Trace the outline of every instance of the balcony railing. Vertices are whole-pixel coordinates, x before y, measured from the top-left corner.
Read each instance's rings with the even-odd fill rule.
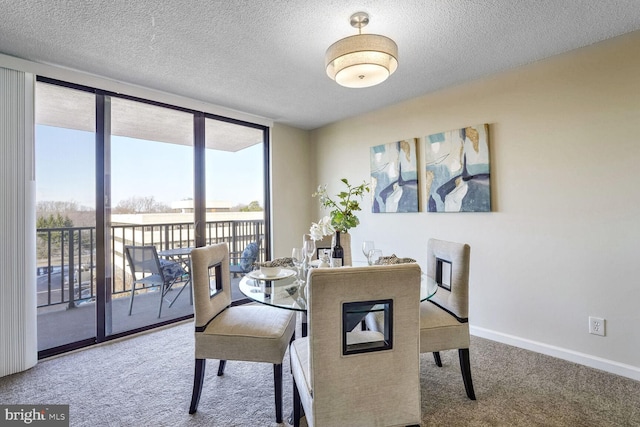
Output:
[[[96,232],[95,227],[70,227],[68,228],[47,228],[37,229],[37,276],[38,308],[60,305],[64,304],[71,308],[95,298]],[[158,251],[176,248],[195,246],[194,223],[166,223],[164,224],[129,225],[115,225],[111,227],[111,294],[117,296],[131,291],[131,276],[124,254],[124,245],[155,245]],[[239,258],[246,245],[256,241],[260,242],[264,235],[264,220],[227,220],[206,222],[206,245],[228,242],[231,257]],[[264,259],[264,245],[260,245],[260,260]]]

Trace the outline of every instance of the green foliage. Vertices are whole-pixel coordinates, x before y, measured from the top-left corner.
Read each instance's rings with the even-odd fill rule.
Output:
[[[325,208],[332,209],[329,213],[332,225],[336,231],[345,232],[351,228],[355,227],[359,224],[359,220],[354,213],[361,210],[358,198],[362,200],[365,192],[370,192],[369,184],[365,182],[357,186],[351,185],[346,178],[342,178],[341,182],[347,186],[347,190],[339,192],[336,196],[338,201],[336,202],[328,196],[326,189],[326,185],[318,187],[317,192],[313,193],[312,197],[319,197],[321,205]]]
[[[36,225],[37,229],[46,228],[66,228],[73,227],[73,223],[71,219],[66,215],[64,217],[58,212],[54,214],[52,213],[48,215],[42,215],[37,218]]]
[[[248,205],[241,208],[240,207],[240,212],[246,212],[263,211],[263,209],[260,205],[258,201],[253,201]]]
[[[66,215],[63,216],[59,211],[55,213],[41,214],[37,217],[36,223],[36,227],[38,230],[43,229],[72,228],[73,224],[72,220]],[[46,256],[48,242],[51,246],[51,250],[54,251],[59,250],[63,237],[63,233],[67,232],[62,230],[60,231],[38,232],[38,238],[45,244],[37,244],[37,252],[39,257]]]

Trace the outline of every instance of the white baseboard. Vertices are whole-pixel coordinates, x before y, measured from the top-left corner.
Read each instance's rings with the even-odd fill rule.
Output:
[[[515,336],[506,334],[483,328],[470,325],[470,333],[475,336],[499,342],[539,353],[559,358],[565,360],[625,377],[638,381],[640,381],[640,368],[630,365],[624,364],[594,356],[530,340]]]

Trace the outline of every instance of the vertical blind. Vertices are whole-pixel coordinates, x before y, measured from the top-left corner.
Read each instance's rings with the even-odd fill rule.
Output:
[[[34,75],[0,67],[0,237],[0,311],[0,377],[27,369],[37,364],[36,266],[35,261],[35,200],[34,135]]]

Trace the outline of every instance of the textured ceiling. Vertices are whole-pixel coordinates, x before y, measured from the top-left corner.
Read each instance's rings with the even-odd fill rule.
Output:
[[[185,0],[154,1],[150,0],[36,1],[0,0],[0,53],[37,62],[56,65],[171,93],[264,117],[304,129],[312,129],[334,121],[373,110],[449,86],[515,67],[622,34],[640,29],[640,0],[404,0],[276,0],[266,1],[214,0],[197,2]],[[324,70],[324,52],[336,40],[356,33],[349,23],[350,14],[358,11],[368,12],[372,20],[363,32],[383,34],[395,40],[399,47],[399,67],[397,72],[381,85],[364,89],[349,89],[341,87],[327,77]]]

